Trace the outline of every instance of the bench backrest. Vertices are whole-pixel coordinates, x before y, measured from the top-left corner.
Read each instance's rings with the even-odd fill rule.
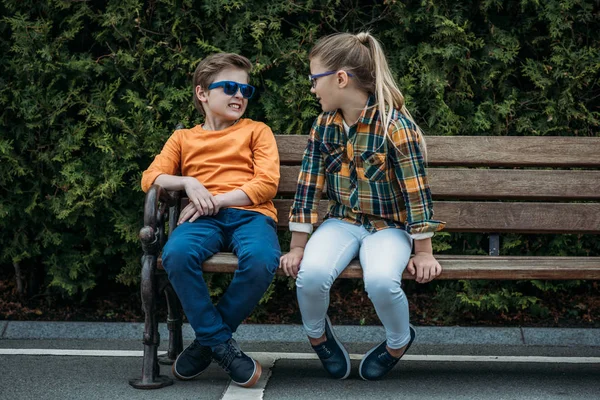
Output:
[[[507,136],[501,137],[479,136],[428,136],[428,174],[435,205],[436,218],[447,222],[446,230],[457,232],[570,233],[600,233],[600,137],[537,137]],[[282,229],[287,228],[289,211],[307,138],[303,135],[276,135],[281,162],[281,177],[278,195],[275,204],[278,210],[279,225]],[[320,206],[321,216],[326,212],[327,200],[323,200]]]

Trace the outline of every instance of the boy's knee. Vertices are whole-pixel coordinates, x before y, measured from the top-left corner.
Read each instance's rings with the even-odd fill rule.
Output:
[[[273,248],[261,248],[256,246],[239,259],[240,265],[241,268],[246,269],[257,275],[261,275],[265,274],[273,277],[279,265],[279,260],[281,253],[279,249]]]
[[[193,267],[198,267],[205,259],[203,252],[199,253],[195,251],[190,250],[189,244],[187,244],[183,241],[174,241],[168,240],[163,249],[162,258],[164,269],[170,274],[177,273]]]

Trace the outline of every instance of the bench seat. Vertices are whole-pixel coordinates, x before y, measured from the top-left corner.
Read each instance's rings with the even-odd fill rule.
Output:
[[[436,279],[454,280],[459,279],[521,280],[526,279],[570,280],[575,279],[600,279],[600,257],[548,257],[526,256],[474,256],[436,255],[436,259],[440,262],[444,272]],[[237,257],[231,253],[222,252],[215,255],[203,263],[203,271],[209,273],[234,273],[237,268]],[[339,277],[341,278],[362,278],[362,271],[359,261],[355,258]],[[414,279],[414,276],[405,271],[402,279]],[[284,276],[283,271],[278,269],[277,275]],[[159,260],[158,268],[162,268],[161,260]]]
[[[428,151],[427,170],[434,202],[435,218],[447,222],[444,232],[474,232],[489,236],[489,255],[435,255],[444,269],[439,279],[477,279],[510,280],[536,279],[567,280],[600,279],[600,257],[507,256],[500,254],[501,234],[561,234],[600,235],[600,137],[516,137],[463,136],[427,137]],[[165,364],[172,363],[183,348],[181,327],[183,316],[179,302],[161,267],[160,253],[168,237],[168,226],[175,226],[181,209],[187,202],[181,193],[169,193],[155,184],[146,195],[144,206],[144,226],[139,233],[143,248],[141,289],[145,316],[144,355],[141,379],[130,380],[130,384],[137,388],[148,389],[166,386],[172,383],[168,377],[160,375],[157,349],[160,343],[156,317],[157,295],[165,292],[168,309],[169,350],[159,361]],[[274,202],[278,212],[278,229],[287,230],[289,213],[303,152],[306,145],[306,136],[280,136],[276,136],[281,162],[281,177],[277,197]],[[218,253],[203,264],[203,271],[215,273],[233,273],[237,268],[237,259],[232,253]],[[363,278],[359,260],[353,260],[342,274],[341,278]],[[328,203],[324,198],[319,205],[319,215],[325,214]],[[414,279],[410,274],[404,273],[404,279]]]

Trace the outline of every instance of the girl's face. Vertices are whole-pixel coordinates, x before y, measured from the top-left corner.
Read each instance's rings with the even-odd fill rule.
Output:
[[[334,111],[338,109],[340,104],[338,99],[339,95],[338,77],[336,73],[331,75],[316,78],[314,87],[311,87],[311,93],[315,94],[324,112]],[[330,71],[324,66],[323,66],[318,58],[310,59],[310,71],[311,75],[316,75]]]

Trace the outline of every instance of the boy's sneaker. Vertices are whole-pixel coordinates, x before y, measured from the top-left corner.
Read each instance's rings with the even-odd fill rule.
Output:
[[[342,343],[338,340],[333,331],[329,317],[326,315],[326,324],[325,329],[326,341],[316,346],[312,346],[322,363],[326,371],[333,377],[337,379],[345,379],[349,376],[351,367],[350,358],[348,353]]]
[[[398,362],[409,349],[415,337],[416,333],[413,327],[410,325],[410,340],[405,349],[404,353],[398,358],[392,356],[387,350],[385,341],[371,349],[363,358],[359,367],[359,375],[364,380],[378,380],[387,374]]]
[[[258,381],[261,375],[262,371],[261,365],[241,351],[236,341],[232,338],[225,342],[214,347],[212,351],[212,357],[229,375],[233,382],[243,387],[251,387]]]
[[[212,361],[212,353],[210,347],[204,346],[195,340],[182,352],[181,352],[172,366],[172,372],[175,377],[181,380],[189,380],[198,376],[208,368]]]

